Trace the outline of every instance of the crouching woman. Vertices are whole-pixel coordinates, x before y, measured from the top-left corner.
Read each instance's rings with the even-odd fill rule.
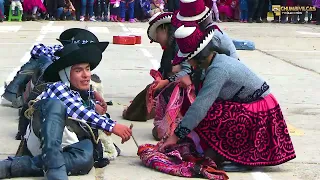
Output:
[[[244,64],[240,61],[231,57],[221,54],[215,52],[210,42],[214,34],[214,29],[208,29],[203,33],[196,24],[188,27],[182,26],[176,30],[175,37],[180,50],[176,57],[188,61],[191,65],[205,70],[205,79],[195,100],[189,108],[172,135],[168,137],[160,147],[160,151],[164,151],[170,145],[176,144],[180,140],[186,138],[191,132],[197,134],[200,139],[200,145],[205,154],[210,155],[211,158],[222,157],[227,161],[232,162],[223,166],[224,171],[244,171],[250,169],[255,166],[269,166],[282,164],[296,157],[293,145],[279,104],[271,92],[268,83],[251,70]]]

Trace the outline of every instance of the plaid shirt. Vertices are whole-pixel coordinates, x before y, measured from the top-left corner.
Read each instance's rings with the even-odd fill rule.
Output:
[[[51,98],[58,99],[64,103],[67,108],[67,113],[69,117],[76,118],[82,120],[90,125],[91,127],[104,130],[110,132],[111,132],[113,128],[115,125],[115,121],[114,121],[109,118],[105,116],[102,116],[95,112],[94,107],[86,107],[83,100],[78,92],[76,91],[71,90],[67,85],[61,82],[56,82],[47,86],[47,90],[45,91],[40,95],[39,95],[37,99],[42,99]]]
[[[48,57],[53,60],[53,61],[57,59],[56,55],[55,57],[54,54],[55,52],[62,49],[63,47],[62,45],[46,46],[44,44],[40,43],[41,44],[35,45],[34,46],[32,49],[30,53],[32,58],[38,58],[42,55],[44,55]]]

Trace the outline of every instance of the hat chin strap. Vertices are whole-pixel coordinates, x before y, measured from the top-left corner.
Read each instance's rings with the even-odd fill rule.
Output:
[[[70,77],[71,67],[73,66],[68,66],[70,67],[67,67],[59,71],[59,76],[62,82],[66,84],[70,87]]]

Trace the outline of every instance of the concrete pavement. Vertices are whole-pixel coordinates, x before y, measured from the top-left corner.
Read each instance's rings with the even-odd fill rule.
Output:
[[[230,179],[257,180],[287,180],[306,179],[315,180],[320,178],[320,162],[318,145],[320,141],[320,122],[316,120],[320,119],[320,86],[319,82],[320,72],[320,27],[313,25],[271,24],[256,24],[222,23],[218,25],[233,38],[251,40],[256,43],[257,51],[239,51],[241,59],[252,69],[266,79],[271,86],[273,92],[281,105],[289,127],[297,155],[296,159],[280,166],[256,169],[256,172],[240,173],[228,173]],[[141,23],[129,24],[125,23],[79,22],[54,22],[45,21],[41,22],[6,22],[0,25],[0,83],[12,79],[15,74],[14,70],[29,59],[27,55],[29,50],[34,43],[40,42],[46,45],[59,44],[56,39],[64,29],[75,27],[87,28],[96,33],[100,41],[112,41],[112,36],[122,34],[142,34],[142,45],[129,46],[109,45],[104,54],[104,60],[95,71],[102,79],[104,87],[104,97],[114,102],[114,106],[109,106],[108,110],[114,119],[128,125],[132,123],[121,119],[121,114],[124,106],[128,104],[152,79],[149,75],[150,68],[158,68],[162,51],[158,44],[150,44],[146,35],[147,23]],[[113,137],[124,153],[104,169],[95,169],[96,179],[113,180],[172,179],[184,179],[160,173],[142,166],[136,153],[137,149],[132,140],[125,144],[120,144],[119,138]],[[0,159],[8,155],[14,154],[19,142],[13,139],[17,129],[17,110],[6,107],[0,107]],[[153,126],[152,121],[142,123],[138,122],[134,123],[133,133],[139,144],[156,142],[152,140],[151,130]],[[94,179],[93,174],[75,178],[79,179]]]

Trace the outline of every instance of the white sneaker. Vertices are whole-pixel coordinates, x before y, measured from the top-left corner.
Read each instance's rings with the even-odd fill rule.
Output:
[[[93,22],[96,22],[96,20],[94,16],[92,16],[89,20]]]
[[[85,20],[84,16],[81,16],[80,19],[81,23],[82,22]]]

